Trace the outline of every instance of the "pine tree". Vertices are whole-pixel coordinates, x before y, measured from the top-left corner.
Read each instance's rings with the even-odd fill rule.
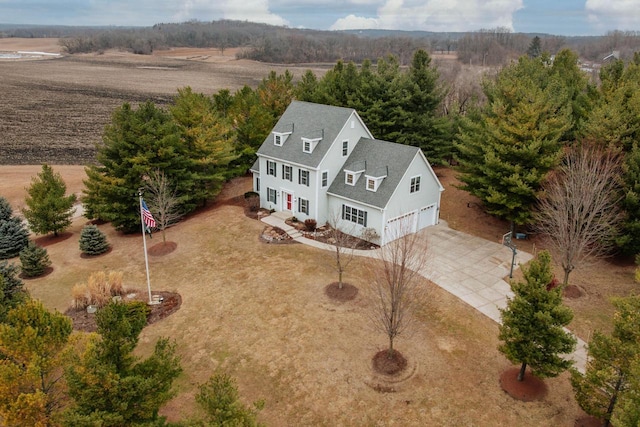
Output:
[[[562,296],[560,288],[547,289],[547,285],[552,281],[553,276],[551,264],[551,257],[548,252],[542,250],[523,272],[525,281],[512,283],[513,298],[508,299],[506,308],[501,310],[502,325],[500,327],[499,339],[504,342],[498,348],[510,361],[521,364],[518,380],[523,381],[526,367],[530,366],[533,374],[541,378],[554,377],[570,367],[572,362],[564,359],[560,355],[573,352],[577,341],[570,333],[563,329],[573,319],[573,314],[569,308],[562,305]]]
[[[110,246],[104,233],[95,225],[91,224],[83,227],[79,241],[80,250],[85,254],[92,256],[102,254],[109,250]]]
[[[624,254],[631,255],[640,254],[640,146],[634,142],[632,149],[626,154],[623,166],[623,197],[621,206],[625,213],[625,217],[622,226],[622,231],[616,242]]]
[[[1,196],[0,197],[0,223],[8,220],[12,217],[13,213],[13,210],[10,204],[7,199]]]
[[[616,309],[614,316],[613,332],[609,335],[596,331],[588,345],[588,362],[585,374],[572,370],[571,382],[574,389],[576,399],[581,407],[586,413],[604,420],[607,427],[611,419],[619,413],[618,402],[621,401],[626,405],[638,397],[638,376],[637,364],[640,359],[640,296],[631,296],[624,298],[614,298],[612,301]],[[621,414],[621,417],[632,416],[632,412]]]
[[[0,416],[7,425],[22,425],[43,426],[54,425],[53,420],[65,402],[63,369],[69,361],[68,354],[72,329],[72,323],[69,318],[57,312],[49,312],[37,300],[29,300],[10,311],[5,321],[0,324],[0,353],[3,357],[0,366]]]
[[[52,168],[46,164],[42,164],[42,170],[37,176],[33,178],[30,187],[27,189],[28,195],[25,200],[28,209],[23,209],[23,213],[28,222],[32,231],[39,234],[45,234],[52,232],[56,236],[71,225],[74,211],[72,209],[77,197],[73,194],[65,197],[66,189],[66,185],[59,173],[54,173]]]
[[[0,259],[8,259],[17,256],[20,252],[28,243],[28,238],[29,234],[24,224],[20,218],[13,217],[5,221],[0,221]]]
[[[252,427],[259,426],[256,420],[257,410],[261,409],[262,402],[258,402],[254,405],[255,409],[245,406],[239,399],[239,394],[234,379],[227,374],[223,373],[216,373],[205,383],[200,385],[198,394],[196,396],[196,402],[205,410],[207,425],[218,426],[236,426]]]
[[[534,36],[527,50],[527,55],[532,58],[536,58],[540,56],[542,53],[541,40],[539,36]]]
[[[145,175],[154,169],[161,169],[176,185],[180,194],[188,194],[194,187],[193,176],[189,169],[189,162],[186,145],[182,143],[178,127],[170,115],[150,102],[146,102],[134,110],[127,102],[114,112],[111,122],[105,129],[97,154],[98,163],[85,169],[88,177],[85,181],[85,196],[83,200],[86,216],[111,221],[115,228],[127,232],[134,232],[140,230],[140,218],[137,200],[137,190],[142,187]],[[183,209],[186,212],[194,209],[196,205],[185,199]]]
[[[459,177],[463,183],[462,188],[479,198],[489,213],[510,221],[513,225],[531,223],[532,210],[537,200],[537,194],[546,175],[559,163],[562,152],[562,137],[571,125],[569,97],[563,82],[539,59],[522,58],[517,63],[502,70],[495,81],[485,81],[484,92],[489,101],[479,114],[466,117],[461,120],[462,127],[455,145],[461,173]]]
[[[51,262],[46,249],[37,245],[33,242],[29,242],[28,246],[26,247],[20,252],[19,256],[21,264],[21,268],[22,274],[26,277],[36,277],[42,275],[51,264]]]
[[[181,133],[182,143],[186,145],[186,155],[189,159],[188,172],[192,175],[193,183],[192,189],[180,198],[184,200],[181,204],[187,207],[204,205],[206,201],[215,197],[221,190],[223,184],[227,177],[227,167],[237,156],[234,152],[232,141],[229,137],[231,129],[226,120],[216,113],[212,99],[202,94],[195,93],[188,87],[179,90],[173,106],[169,110]],[[155,172],[151,171],[149,177]]]
[[[4,321],[9,310],[19,305],[28,298],[28,294],[23,287],[23,283],[18,277],[19,268],[15,264],[10,264],[6,261],[0,261],[0,324]]]
[[[63,416],[62,424],[66,426],[87,425],[115,426],[132,425],[160,422],[158,415],[158,409],[174,395],[171,389],[173,381],[181,372],[179,358],[175,353],[175,345],[163,338],[157,341],[153,354],[145,359],[139,359],[132,354],[138,341],[139,335],[146,322],[146,305],[140,302],[126,303],[112,302],[98,311],[96,317],[98,336],[92,339],[87,350],[77,362],[66,371],[69,395],[74,402]]]

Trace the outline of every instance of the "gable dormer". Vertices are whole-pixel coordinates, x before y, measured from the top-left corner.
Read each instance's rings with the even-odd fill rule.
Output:
[[[378,188],[383,181],[388,175],[388,167],[386,167],[377,169],[365,175],[366,180],[365,183],[366,189],[369,191],[376,192]]]
[[[282,146],[290,135],[293,133],[294,129],[294,125],[292,122],[291,126],[291,130],[289,131],[278,131],[274,130],[272,131],[273,137],[273,141],[275,146]]]
[[[322,139],[323,138],[308,138],[302,137],[302,142],[303,152],[306,153],[312,153],[315,148],[317,145]]]
[[[362,173],[364,173],[366,169],[366,162],[358,162],[347,166],[344,168],[345,176],[345,184],[355,186],[355,185]]]
[[[279,132],[273,131],[273,137],[274,145],[278,146],[282,146],[288,137],[292,133],[290,132]]]
[[[302,144],[302,148],[304,153],[312,153],[318,144],[324,137],[324,128],[323,130],[311,132],[311,134],[306,136],[301,136]]]

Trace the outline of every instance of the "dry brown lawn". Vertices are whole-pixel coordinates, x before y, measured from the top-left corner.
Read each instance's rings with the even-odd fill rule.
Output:
[[[259,418],[270,426],[301,425],[429,425],[460,426],[569,425],[582,414],[573,399],[567,375],[547,381],[549,393],[542,402],[517,402],[500,389],[499,376],[510,365],[497,350],[497,325],[456,298],[425,281],[430,292],[415,315],[419,320],[413,334],[397,341],[397,348],[409,359],[410,371],[400,382],[381,381],[371,370],[371,357],[386,345],[385,336],[371,327],[365,314],[369,308],[363,296],[346,303],[335,303],[324,294],[324,287],[336,279],[332,264],[332,254],[303,245],[268,245],[258,239],[264,224],[244,216],[239,206],[218,203],[168,230],[169,240],[177,242],[177,249],[166,257],[149,257],[153,290],[179,291],[184,301],[179,312],[143,330],[138,353],[147,354],[158,337],[169,336],[177,342],[185,372],[176,383],[178,394],[162,411],[174,421],[198,412],[193,398],[196,387],[217,369],[223,369],[237,378],[241,394],[246,403],[265,398],[265,407]],[[114,248],[109,254],[91,259],[81,259],[77,241],[85,218],[74,221],[71,238],[47,247],[55,270],[46,277],[25,282],[30,292],[49,307],[63,311],[70,305],[72,285],[86,280],[90,273],[99,270],[123,270],[127,287],[145,289],[145,277],[141,235],[122,235],[107,224],[100,226]],[[355,262],[345,276],[346,281],[362,287],[363,263]],[[251,184],[248,178],[233,183],[220,198],[225,199],[245,192]],[[79,178],[77,170],[60,168],[62,175]],[[21,189],[29,183],[24,177],[13,186]]]

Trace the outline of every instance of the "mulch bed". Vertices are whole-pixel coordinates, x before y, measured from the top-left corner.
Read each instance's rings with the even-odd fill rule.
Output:
[[[505,392],[515,399],[527,402],[541,400],[546,396],[548,389],[543,380],[530,374],[527,370],[522,381],[518,381],[517,379],[520,369],[519,367],[512,367],[505,370],[500,377],[500,385]]]
[[[563,296],[567,298],[574,299],[580,298],[581,297],[585,295],[585,292],[579,286],[575,285],[569,285],[564,288],[563,292]]]
[[[160,304],[149,305],[151,311],[147,317],[147,325],[152,324],[167,317],[175,312],[180,308],[182,301],[181,295],[175,292],[157,291],[153,291],[152,295],[158,295],[164,299]],[[72,319],[74,329],[80,331],[91,332],[95,332],[97,328],[96,324],[95,315],[88,313],[86,309],[81,309],[69,308],[63,313]],[[134,300],[148,302],[148,293],[141,291],[134,291],[129,293],[136,296],[132,298],[123,297],[123,300]]]
[[[147,249],[147,253],[152,256],[161,256],[166,255],[174,251],[177,247],[177,242],[168,241],[166,242],[161,242],[156,244],[152,246]]]
[[[349,301],[355,299],[359,291],[357,287],[348,283],[342,283],[342,288],[340,288],[338,282],[333,282],[325,287],[325,293],[330,299],[335,300],[340,302],[344,302]]]
[[[407,360],[399,351],[393,350],[392,356],[390,359],[388,350],[386,349],[376,353],[372,359],[372,363],[374,371],[380,374],[389,375],[394,375],[403,371],[407,366]]]
[[[603,421],[600,419],[591,416],[586,415],[576,419],[574,426],[577,427],[600,427],[603,425]],[[610,426],[613,427],[612,423]]]

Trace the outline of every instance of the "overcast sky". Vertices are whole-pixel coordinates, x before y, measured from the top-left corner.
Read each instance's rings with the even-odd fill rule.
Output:
[[[640,0],[134,0],[0,0],[0,24],[19,24],[150,26],[157,23],[181,22],[189,20],[208,21],[223,19],[243,20],[295,27],[318,29],[361,29],[365,28],[440,31],[471,31],[505,26],[516,32],[535,32],[562,35],[601,35],[610,30],[627,30],[640,31]]]

